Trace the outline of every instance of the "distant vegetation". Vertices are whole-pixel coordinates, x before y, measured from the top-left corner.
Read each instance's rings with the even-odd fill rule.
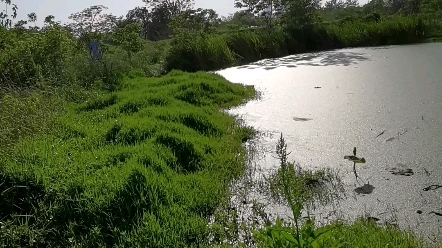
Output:
[[[145,76],[158,76],[174,69],[188,71],[213,70],[270,57],[277,57],[296,53],[346,47],[403,44],[442,38],[441,15],[441,0],[374,0],[362,6],[355,1],[330,0],[321,6],[318,0],[297,1],[293,0],[273,0],[273,7],[270,12],[263,0],[237,0],[234,5],[243,9],[227,17],[221,17],[212,9],[194,9],[192,0],[144,0],[144,6],[128,11],[127,15],[119,17],[105,13],[107,8],[101,5],[93,6],[80,12],[71,14],[69,23],[59,23],[53,15],[45,17],[43,27],[35,25],[38,18],[35,13],[30,13],[27,20],[16,20],[16,14],[21,8],[6,0],[7,14],[3,11],[0,17],[0,48],[2,52],[0,56],[0,85],[30,86],[40,82],[49,82],[60,85],[71,83],[89,86],[100,80],[107,84],[115,84],[124,75],[131,73],[138,73]],[[102,64],[90,62],[88,46],[90,40],[100,42],[106,58]]]
[[[363,6],[354,1],[329,1],[322,5],[316,0],[274,0],[270,12],[266,1],[254,0],[235,1],[235,6],[242,9],[227,17],[221,17],[212,9],[195,9],[191,0],[144,0],[142,4],[121,17],[106,13],[106,6],[96,5],[71,15],[69,23],[59,23],[53,15],[45,17],[43,27],[36,26],[39,19],[35,13],[28,13],[28,20],[17,20],[18,7],[10,0],[0,0],[7,9],[0,13],[0,247],[201,247],[217,245],[269,245],[293,244],[316,234],[314,224],[296,223],[296,229],[286,223],[266,224],[269,231],[258,226],[251,227],[256,239],[240,241],[238,233],[245,228],[229,205],[231,181],[239,180],[246,170],[247,153],[242,144],[254,136],[256,132],[220,110],[241,104],[255,96],[254,88],[229,83],[220,76],[197,71],[214,70],[266,58],[310,51],[347,47],[398,44],[436,40],[441,37],[441,0],[404,0],[392,1],[374,0]],[[342,224],[317,240],[319,247],[368,247],[375,243],[383,247],[419,247],[422,243],[413,237],[392,227],[382,228],[364,220],[353,225]],[[319,173],[298,174],[284,161],[279,172],[273,176],[273,189],[284,199],[292,192],[290,205],[297,216],[302,212],[305,197],[298,192],[309,192],[312,181],[318,182],[327,175]],[[99,42],[103,59],[92,59],[89,49],[90,40]],[[290,188],[294,185],[299,189],[294,193]],[[284,183],[284,178],[290,178],[291,184]]]

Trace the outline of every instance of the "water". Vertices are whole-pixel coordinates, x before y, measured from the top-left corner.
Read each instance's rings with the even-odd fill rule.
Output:
[[[349,49],[291,56],[279,59],[265,60],[245,66],[230,68],[217,72],[231,82],[254,85],[263,96],[229,112],[243,116],[246,123],[261,131],[274,134],[261,138],[260,143],[269,151],[274,151],[276,142],[282,132],[288,144],[288,150],[292,152],[290,158],[306,168],[330,167],[338,170],[345,183],[348,196],[339,207],[342,217],[350,219],[367,214],[385,221],[395,215],[401,228],[409,228],[430,239],[442,238],[442,217],[436,214],[442,212],[442,187],[424,191],[429,185],[442,185],[442,42],[418,45]],[[364,181],[375,187],[371,194],[361,194],[354,191],[357,186],[352,169],[352,163],[343,159],[344,155],[352,155],[353,147],[357,147],[357,155],[366,158],[366,164],[358,164],[358,174]],[[256,162],[269,169],[278,163],[269,155]],[[392,174],[389,170],[411,169],[414,174],[410,176]],[[317,218],[327,216],[332,209],[324,208],[316,211]],[[269,209],[282,215],[286,210]]]

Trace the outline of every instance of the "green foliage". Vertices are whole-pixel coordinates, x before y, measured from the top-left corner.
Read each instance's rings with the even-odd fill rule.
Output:
[[[189,35],[183,35],[178,38],[173,40],[170,50],[166,57],[166,69],[171,70],[177,68],[185,71],[189,71],[193,72],[202,70],[206,71],[218,68],[226,67],[232,65],[235,61],[234,55],[228,47],[224,37],[218,36],[214,36],[206,39],[204,36],[193,36],[193,38]]]
[[[296,233],[291,226],[283,222],[278,219],[276,224],[254,232],[258,247],[273,247],[277,248],[288,247],[307,247],[316,248],[343,247],[347,248],[354,247],[361,247],[365,248],[374,247],[385,247],[383,246],[403,248],[441,247],[436,245],[429,245],[424,241],[420,239],[416,239],[411,233],[400,231],[396,228],[391,226],[381,227],[371,220],[361,219],[351,224],[343,222],[338,222],[334,224],[325,226],[319,228],[315,228],[312,222],[308,221],[300,231],[300,244],[296,238]]]
[[[172,20],[169,26],[173,31],[175,36],[179,36],[185,33],[190,32],[196,35],[201,35],[213,33],[215,30],[215,28],[220,21],[218,15],[214,10],[210,9],[203,9],[199,8],[195,10],[187,10],[182,13],[176,17],[172,19]]]
[[[141,40],[138,35],[139,26],[134,24],[118,30],[113,39],[119,42],[117,46],[107,46],[103,44],[100,48],[106,51],[102,61],[93,61],[84,43],[78,41],[66,30],[56,25],[47,28],[44,33],[31,33],[16,29],[10,30],[0,29],[1,37],[0,48],[3,43],[2,53],[0,53],[0,88],[7,87],[27,87],[47,85],[61,87],[72,85],[78,85],[88,88],[98,86],[114,91],[122,81],[123,77],[131,71],[136,70],[142,71],[144,76],[160,76],[163,72],[163,55],[168,45],[166,43],[158,44]]]
[[[440,247],[440,245],[429,245],[424,240],[416,238],[412,233],[399,230],[392,225],[380,226],[372,220],[362,218],[353,223],[349,223],[343,222],[335,228],[330,231],[329,235],[320,238],[321,247],[356,247],[367,248],[375,246],[405,248]]]
[[[318,241],[321,236],[329,233],[335,226],[327,226],[315,230],[314,221],[309,217],[305,223],[301,223],[301,216],[306,202],[312,200],[316,195],[320,195],[324,188],[320,187],[327,178],[324,172],[320,171],[315,173],[309,172],[304,174],[300,168],[296,170],[294,165],[286,160],[288,159],[287,145],[281,133],[281,135],[276,147],[276,152],[280,161],[280,166],[276,173],[270,176],[270,189],[275,198],[282,198],[291,209],[293,215],[294,227],[283,226],[284,223],[277,219],[275,226],[267,226],[265,230],[254,232],[257,242],[265,245],[265,247],[296,247],[309,248],[318,247]]]
[[[202,73],[189,74],[181,71],[208,71],[268,58],[303,52],[348,47],[413,43],[442,36],[440,22],[440,0],[386,2],[375,0],[360,8],[355,1],[331,2],[321,10],[316,0],[294,1],[290,0],[276,1],[273,11],[274,20],[262,15],[267,1],[235,1],[247,5],[248,10],[238,12],[222,21],[213,10],[192,9],[193,1],[145,0],[150,8],[135,8],[124,19],[103,13],[105,6],[96,5],[69,16],[73,23],[64,26],[55,21],[52,15],[46,17],[44,28],[36,27],[36,13],[30,13],[27,18],[35,27],[24,27],[29,22],[21,20],[13,24],[18,8],[9,0],[1,0],[11,9],[0,13],[0,162],[0,247],[166,247],[207,246],[210,238],[221,240],[242,229],[237,222],[228,222],[229,217],[238,222],[239,217],[236,213],[216,216],[222,220],[209,228],[208,221],[218,207],[228,199],[229,184],[244,172],[245,151],[241,144],[254,135],[253,129],[244,127],[219,109],[238,105],[253,97],[254,89],[230,84],[219,76]],[[301,221],[301,214],[310,202],[335,196],[323,186],[336,179],[325,170],[310,172],[282,159],[280,168],[269,179],[271,195],[292,207],[294,224],[280,221],[254,233],[258,247],[370,247],[374,244],[391,245],[395,247],[417,247],[421,243],[410,235],[392,228],[380,228],[371,223],[361,221],[351,225],[344,223],[318,228],[314,226],[313,219]],[[96,61],[91,59],[88,47],[90,40],[99,41],[104,59]],[[288,156],[282,135],[277,153],[282,158]]]
[[[239,126],[232,117],[218,109],[237,105],[254,96],[253,88],[230,84],[219,76],[202,73],[192,74],[174,71],[163,77],[155,79],[138,78],[125,82],[123,88],[115,93],[104,93],[99,97],[93,97],[81,104],[68,104],[65,114],[58,118],[52,131],[32,137],[22,139],[15,144],[14,152],[0,160],[1,223],[0,234],[4,246],[22,245],[31,247],[70,246],[179,247],[204,245],[209,231],[208,218],[227,193],[227,182],[239,176],[244,170],[244,152],[241,142],[250,137],[250,131]]]
[[[0,99],[0,150],[0,154],[4,155],[9,153],[17,141],[26,137],[48,132],[52,126],[53,116],[55,109],[56,103],[54,100],[36,92],[31,92],[29,95],[22,97],[16,94],[10,93],[3,95]]]
[[[254,61],[265,58],[278,57],[289,54],[347,47],[372,46],[414,43],[423,41],[440,28],[436,25],[420,16],[409,17],[397,16],[388,19],[380,20],[378,15],[372,14],[361,21],[356,19],[348,20],[333,24],[317,24],[299,28],[291,26],[284,29],[277,29],[270,32],[266,30],[241,30],[231,31],[222,35],[200,36],[182,36],[174,40],[166,61],[168,70],[176,68],[188,71],[209,70],[214,70],[238,64]]]
[[[315,229],[315,226],[312,220],[308,219],[303,226],[299,231],[299,236],[297,231],[287,226],[279,219],[277,219],[276,224],[272,226],[268,226],[264,229],[259,231],[254,232],[258,247],[271,247],[275,248],[290,247],[309,248],[330,247],[342,247],[343,243],[339,243],[339,246],[323,246],[324,241],[331,237],[331,231],[339,226],[339,223]]]
[[[6,36],[4,39],[6,40],[4,49],[0,56],[0,84],[4,85],[23,86],[32,86],[45,79],[50,80],[55,83],[59,83],[64,77],[68,77],[66,70],[66,65],[75,53],[75,44],[71,38],[70,34],[65,31],[55,27],[44,34],[38,34],[24,33],[16,31],[5,32]]]
[[[122,28],[118,28],[113,35],[113,40],[117,42],[119,46],[126,51],[127,51],[129,58],[133,54],[139,52],[143,47],[143,41],[140,37],[139,34],[142,30],[141,26],[137,23],[133,23],[126,26]]]
[[[5,2],[6,6],[6,10],[2,10],[0,13],[0,28],[7,28],[12,26],[12,20],[16,18],[17,16],[17,12],[18,8],[17,5],[12,3],[11,0],[1,0],[0,2]],[[11,7],[12,13],[12,15],[9,15],[8,12],[8,6],[13,6]]]

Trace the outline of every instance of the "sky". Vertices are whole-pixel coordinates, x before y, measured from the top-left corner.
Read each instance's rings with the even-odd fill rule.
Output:
[[[37,26],[42,26],[46,16],[51,15],[55,15],[55,21],[67,22],[69,21],[68,16],[73,13],[79,12],[93,5],[103,5],[109,8],[105,13],[119,16],[123,15],[125,16],[128,11],[138,6],[144,6],[143,0],[12,0],[18,7],[18,15],[15,21],[22,20],[27,20],[27,14],[34,12],[37,14]],[[198,8],[213,9],[221,16],[225,16],[238,10],[234,8],[234,0],[195,0],[195,7]],[[5,4],[0,1],[0,12],[5,9]],[[368,2],[366,0],[360,0],[360,4]]]
[[[138,6],[144,6],[143,0],[12,0],[12,2],[18,6],[18,15],[16,20],[27,20],[27,13],[35,12],[37,16],[37,25],[42,26],[45,17],[49,15],[55,15],[55,21],[67,22],[70,14],[82,11],[84,9],[94,5],[103,5],[109,8],[105,13],[119,16],[123,15],[125,16],[128,11]],[[195,0],[195,8],[208,8],[213,9],[220,15],[226,16],[230,13],[234,13],[236,10],[234,7],[234,0]],[[0,12],[5,9],[5,4],[0,2]]]

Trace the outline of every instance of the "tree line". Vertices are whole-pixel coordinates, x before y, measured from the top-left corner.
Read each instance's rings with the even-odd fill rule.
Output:
[[[322,4],[320,0],[234,0],[234,6],[240,10],[227,16],[221,16],[212,9],[195,8],[194,0],[142,0],[142,6],[129,10],[125,16],[117,16],[105,13],[108,8],[102,5],[95,5],[76,13],[72,13],[69,17],[70,22],[64,23],[55,20],[55,15],[46,16],[42,28],[36,25],[38,16],[34,12],[27,15],[27,20],[17,20],[18,6],[9,0],[1,0],[6,6],[5,10],[0,13],[0,26],[11,29],[21,29],[36,32],[45,32],[48,28],[56,26],[67,30],[77,37],[89,37],[94,34],[103,35],[113,33],[122,28],[136,24],[139,28],[139,36],[144,39],[154,41],[170,39],[182,31],[205,33],[222,32],[233,28],[250,27],[272,28],[276,26],[301,26],[315,23],[344,22],[359,20],[365,18],[378,19],[382,16],[401,15],[411,15],[423,13],[439,18],[442,5],[442,0],[372,0],[361,6],[357,0],[329,0]]]

